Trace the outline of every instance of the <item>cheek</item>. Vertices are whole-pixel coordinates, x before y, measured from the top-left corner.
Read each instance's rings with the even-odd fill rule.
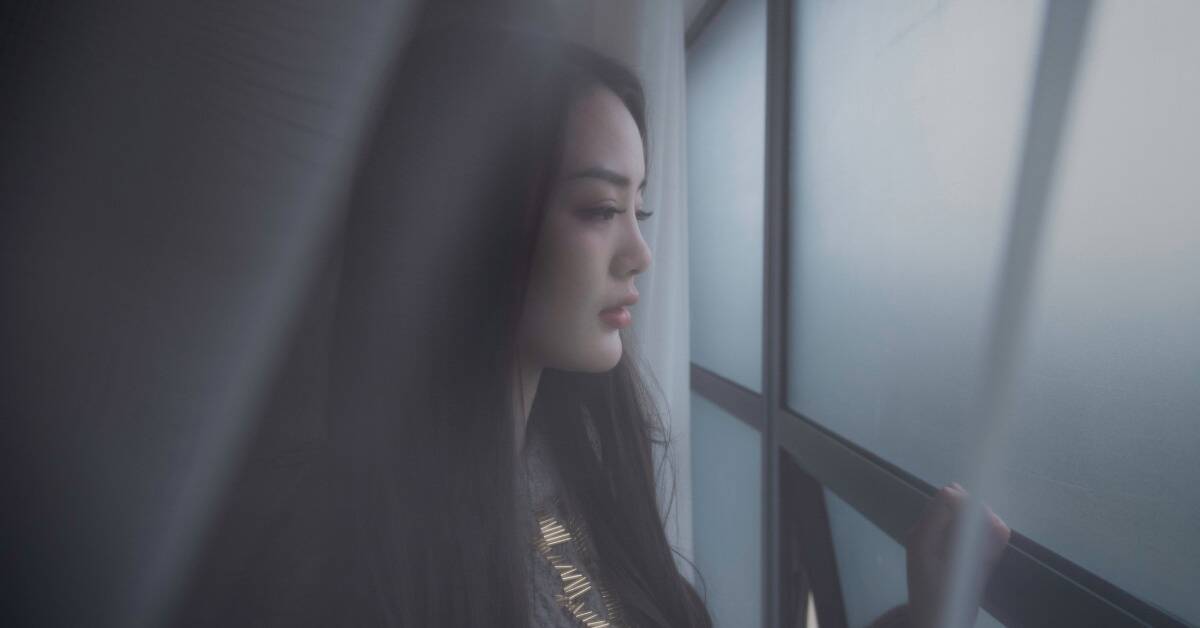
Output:
[[[546,365],[558,368],[587,368],[598,353],[610,352],[606,345],[612,343],[600,320],[598,314],[606,295],[607,257],[608,247],[600,231],[590,229],[585,225],[576,226],[559,224],[543,230],[531,279],[522,330],[524,340]]]
[[[547,238],[539,254],[537,278],[543,306],[551,308],[556,318],[563,319],[578,315],[583,310],[591,309],[595,301],[602,298],[604,271],[603,261],[604,243],[595,233],[588,233],[586,229],[568,226],[561,226],[545,234]]]

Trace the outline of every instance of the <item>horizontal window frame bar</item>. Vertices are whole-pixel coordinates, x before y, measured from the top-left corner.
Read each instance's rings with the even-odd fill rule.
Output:
[[[1001,558],[985,595],[983,608],[1008,626],[1117,625],[1137,625],[1187,628],[1187,624],[1176,616],[1128,592],[1015,531]],[[902,544],[906,533],[914,524],[937,488],[786,406],[776,409],[778,441],[804,471],[839,496],[890,537]],[[694,363],[691,367],[692,391],[755,428],[762,430],[763,396]]]
[[[760,433],[765,429],[764,402],[760,393],[751,390],[695,363],[691,363],[690,372],[690,383],[691,389],[729,414],[742,421]]]

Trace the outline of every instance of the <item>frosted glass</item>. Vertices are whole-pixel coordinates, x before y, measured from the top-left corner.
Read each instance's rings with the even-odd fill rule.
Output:
[[[1200,3],[1160,2],[1149,5],[1105,3],[1093,20],[1088,60],[1080,80],[1048,226],[1048,243],[1031,322],[1031,346],[1022,369],[1022,390],[1004,477],[1009,483],[1003,506],[1023,531],[1122,587],[1200,624],[1200,490],[1200,461],[1200,235],[1200,126],[1195,117],[1200,108],[1200,45],[1193,26],[1200,21]],[[1044,426],[1052,426],[1056,438],[1046,446]]]
[[[835,553],[849,628],[860,628],[868,625],[885,612],[907,602],[906,555],[904,547],[894,541],[845,502],[826,489],[825,496]],[[1003,625],[981,609],[977,617],[976,628],[990,628]]]
[[[789,345],[788,405],[936,485],[965,477],[973,461],[964,459],[965,424],[985,337],[986,307],[999,267],[1044,10],[1042,3],[931,2],[863,5],[806,1],[798,10],[797,31]],[[1001,489],[987,499],[1013,528],[1129,591],[1192,622],[1200,622],[1200,537],[1200,463],[1200,272],[1200,189],[1194,169],[1199,162],[1200,44],[1190,27],[1200,20],[1200,3],[1096,4],[1048,204],[1042,255],[1034,286],[1027,348],[1018,367],[1018,400],[1001,455]]]
[[[691,343],[692,361],[755,391],[761,391],[765,89],[765,3],[761,0],[728,0],[687,52],[687,134]]]
[[[880,4],[804,2],[799,9],[792,184],[788,401],[795,409],[871,449],[909,465],[909,470],[927,478],[954,478],[967,461],[954,458],[967,432],[958,420],[968,408],[975,364],[981,359],[987,301],[998,265],[1007,218],[1007,200],[1015,171],[1041,16],[1037,3],[929,3]]]
[[[717,628],[738,628],[762,625],[762,446],[759,432],[702,397],[692,394],[691,429],[693,523],[696,565],[707,587],[707,602]]]

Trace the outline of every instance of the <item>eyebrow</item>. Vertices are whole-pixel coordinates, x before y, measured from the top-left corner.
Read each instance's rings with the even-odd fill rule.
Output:
[[[631,183],[630,178],[611,170],[601,167],[591,167],[576,172],[564,178],[564,180],[569,181],[584,178],[592,178],[604,181],[620,187],[628,187]],[[647,181],[643,179],[638,187],[638,191],[644,191]]]

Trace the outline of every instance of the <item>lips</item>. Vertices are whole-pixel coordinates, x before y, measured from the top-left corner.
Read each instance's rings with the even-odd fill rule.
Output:
[[[619,329],[629,326],[632,321],[632,316],[627,307],[621,306],[609,308],[601,311],[599,317],[606,323],[611,326]]]
[[[601,311],[599,315],[601,319],[612,327],[623,328],[631,324],[632,320],[632,316],[629,311],[628,307],[636,304],[639,298],[639,293],[635,290],[628,293],[615,304]]]

